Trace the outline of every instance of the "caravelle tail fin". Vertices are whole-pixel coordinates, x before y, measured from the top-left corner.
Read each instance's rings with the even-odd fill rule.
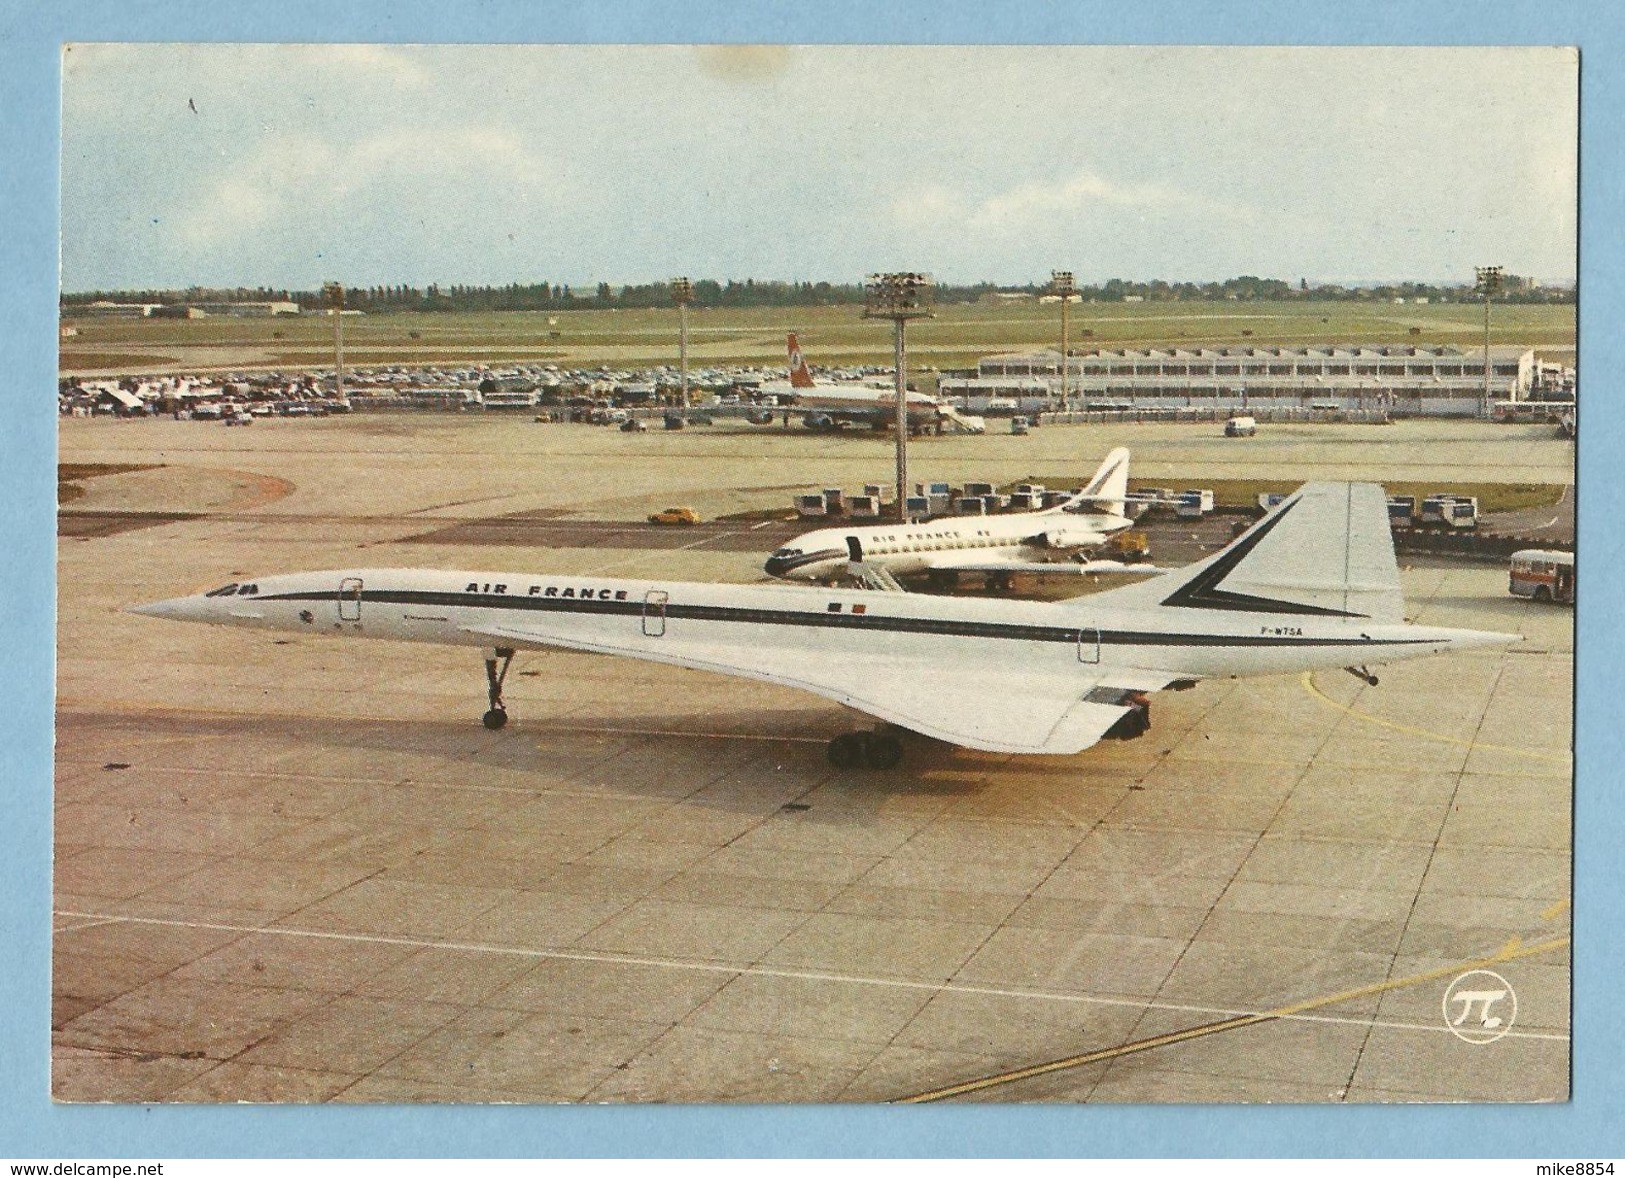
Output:
[[[794,388],[813,388],[815,383],[803,357],[796,334],[792,332],[788,334],[787,340],[789,375],[790,384]]]
[[[1404,606],[1383,488],[1375,484],[1307,483],[1219,553],[1173,573],[1077,600],[1090,607],[1123,608],[1164,607],[1293,616],[1315,616],[1395,624],[1403,622]]]
[[[1130,452],[1126,447],[1117,447],[1110,452],[1087,485],[1055,510],[1070,511],[1092,510],[1107,514],[1124,515],[1124,499],[1128,485]]]

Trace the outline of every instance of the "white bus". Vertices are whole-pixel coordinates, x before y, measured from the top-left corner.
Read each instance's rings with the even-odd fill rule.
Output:
[[[1574,553],[1544,550],[1522,550],[1512,554],[1510,559],[1509,594],[1536,600],[1573,604],[1575,593]]]

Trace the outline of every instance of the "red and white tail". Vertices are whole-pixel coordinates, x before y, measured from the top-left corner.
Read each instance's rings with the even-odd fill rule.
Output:
[[[813,388],[815,383],[802,355],[796,334],[789,333],[787,339],[790,384],[794,388]]]

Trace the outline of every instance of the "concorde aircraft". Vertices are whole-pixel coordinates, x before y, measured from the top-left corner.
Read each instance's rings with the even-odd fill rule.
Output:
[[[507,723],[501,688],[516,650],[552,647],[630,657],[794,687],[828,698],[882,721],[878,730],[837,735],[827,750],[837,767],[892,768],[904,754],[899,729],[972,749],[1025,754],[1075,754],[1103,739],[1133,739],[1149,729],[1151,691],[1190,688],[1200,679],[1344,668],[1375,686],[1369,665],[1516,641],[1519,636],[1407,624],[1382,489],[1375,484],[1312,483],[1304,486],[1219,553],[1190,566],[1106,592],[1060,602],[969,599],[883,591],[594,578],[560,574],[363,569],[267,576],[132,609],[158,617],[285,631],[485,647],[489,729]]]
[[[814,430],[834,430],[849,424],[865,424],[877,429],[889,428],[895,421],[895,389],[891,382],[884,385],[861,382],[834,382],[814,380],[804,358],[795,332],[787,334],[788,381],[761,385],[760,393],[776,397],[802,416],[803,423]],[[910,430],[929,430],[945,424],[967,433],[984,434],[987,425],[982,417],[963,413],[945,401],[913,390],[904,395]],[[771,424],[776,411],[765,407],[747,415],[753,424]]]
[[[1134,566],[1112,561],[1080,561],[1082,554],[1131,524],[1122,510],[1128,482],[1129,449],[1113,449],[1087,485],[1065,502],[1045,510],[997,516],[961,516],[923,523],[855,526],[821,529],[802,535],[774,552],[763,566],[771,577],[825,582],[845,576],[854,564],[883,568],[895,576],[970,571],[1006,577],[1016,572],[1133,572]]]

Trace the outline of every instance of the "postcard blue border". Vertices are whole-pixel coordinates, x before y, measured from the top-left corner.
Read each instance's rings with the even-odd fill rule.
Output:
[[[0,450],[6,545],[0,571],[0,887],[0,1157],[407,1156],[1418,1156],[1605,1157],[1621,1153],[1625,1087],[1617,1082],[1625,1034],[1618,993],[1624,974],[1618,880],[1624,811],[1611,767],[1625,763],[1625,733],[1613,702],[1621,685],[1622,633],[1611,576],[1623,570],[1625,483],[1612,478],[1625,418],[1615,386],[1625,370],[1620,239],[1625,210],[1620,128],[1625,127],[1625,22],[1612,4],[1539,0],[1478,5],[1441,0],[1351,3],[1082,0],[1078,3],[810,0],[794,3],[524,3],[519,0],[245,4],[112,0],[43,6],[2,0],[0,25],[0,236],[8,262],[0,289],[0,372],[6,376]],[[1559,1106],[1370,1107],[536,1108],[340,1108],[52,1107],[47,1096],[49,849],[54,601],[54,403],[46,393],[56,380],[58,50],[63,41],[724,41],[747,42],[1354,44],[1580,45],[1582,52],[1582,367],[1588,392],[1580,452],[1582,532],[1579,682],[1574,1100]]]

